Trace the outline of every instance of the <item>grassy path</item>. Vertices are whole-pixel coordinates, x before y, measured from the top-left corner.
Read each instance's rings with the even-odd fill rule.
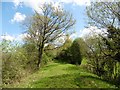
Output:
[[[84,69],[82,68],[82,64],[81,66],[77,66],[69,64],[65,64],[55,63],[53,62],[49,64],[41,69],[37,72],[27,77],[22,80],[21,79],[21,83],[13,85],[12,86],[12,87],[27,88],[113,88],[114,86],[107,83],[108,82],[103,81],[100,79],[95,75],[88,72]]]

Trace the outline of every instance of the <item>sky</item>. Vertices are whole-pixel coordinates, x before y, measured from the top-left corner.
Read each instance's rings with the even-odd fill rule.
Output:
[[[0,4],[1,4],[0,6],[3,6],[0,9],[0,16],[0,23],[2,23],[2,25],[0,25],[0,28],[2,32],[0,34],[0,39],[1,41],[4,37],[7,40],[17,40],[19,41],[24,36],[23,32],[26,31],[23,27],[21,23],[28,17],[34,14],[34,10],[40,12],[39,6],[46,2],[48,3],[51,2],[55,4],[53,5],[57,7],[59,5],[64,9],[68,11],[72,14],[74,19],[76,20],[76,24],[74,25],[73,30],[76,32],[70,35],[71,40],[72,39],[75,39],[77,37],[81,37],[85,34],[91,30],[86,29],[85,26],[87,26],[87,18],[86,11],[85,7],[90,5],[90,0],[28,0],[3,0]],[[90,27],[91,29],[96,28],[94,27]],[[7,36],[2,36],[5,35]]]

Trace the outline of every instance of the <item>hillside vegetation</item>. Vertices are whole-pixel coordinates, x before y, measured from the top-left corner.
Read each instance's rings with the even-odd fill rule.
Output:
[[[60,7],[55,8],[53,3],[49,4],[45,3],[42,7],[41,13],[36,12],[30,17],[26,19],[23,23],[26,27],[25,33],[25,37],[22,39],[23,43],[18,42],[14,41],[11,41],[4,39],[0,42],[2,53],[2,83],[3,87],[18,88],[120,88],[120,28],[118,24],[120,20],[118,9],[120,7],[120,3],[102,2],[93,2],[90,6],[86,7],[86,14],[88,18],[88,25],[86,25],[84,30],[89,33],[81,37],[77,37],[73,39],[71,37],[73,33],[73,27],[76,21],[72,15],[72,14],[63,9],[61,11]]]
[[[27,77],[23,78],[20,82],[21,83],[16,83],[12,85],[9,86],[9,85],[6,87],[19,88],[115,88],[115,86],[111,84],[109,84],[109,83],[102,80],[96,75],[89,72],[84,68],[85,66],[85,61],[83,61],[81,65],[82,66],[76,66],[76,65],[60,63],[52,62],[45,66],[35,73],[32,74]]]

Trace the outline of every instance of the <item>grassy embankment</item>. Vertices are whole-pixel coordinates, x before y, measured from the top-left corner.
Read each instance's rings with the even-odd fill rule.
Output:
[[[85,59],[80,66],[72,65],[73,64],[68,64],[58,63],[52,62],[45,66],[35,73],[30,75],[27,77],[22,79],[20,83],[16,83],[13,85],[8,86],[8,87],[25,88],[113,88],[116,86],[109,84],[109,83],[102,80],[97,76],[89,72],[84,68],[82,67],[84,67],[86,62],[85,63]]]

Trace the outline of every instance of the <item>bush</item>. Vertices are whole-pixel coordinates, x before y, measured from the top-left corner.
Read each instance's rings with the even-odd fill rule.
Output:
[[[72,44],[71,49],[71,54],[72,56],[71,63],[75,64],[79,64],[80,65],[82,61],[82,57],[80,49],[80,44],[79,39],[75,39]]]
[[[115,60],[115,56],[114,56],[115,54],[113,53],[118,53],[119,49],[117,52],[116,49],[111,50],[110,48],[109,50],[106,44],[102,39],[101,37],[91,37],[93,38],[88,38],[90,39],[86,40],[86,44],[88,45],[89,49],[86,53],[87,53],[87,60],[88,60],[87,62],[89,67],[88,69],[92,71],[94,73],[101,77],[101,78],[114,84],[118,86],[118,85],[120,78],[119,79],[120,75],[120,62],[117,62],[120,60]],[[116,51],[113,51],[114,50]]]
[[[67,47],[66,49],[66,46],[64,50],[63,48],[60,53],[59,53],[55,59],[57,59],[63,62],[65,62],[73,64],[79,64],[80,65],[82,61],[82,56],[80,50],[80,44],[79,39],[77,39],[73,41],[72,45]]]
[[[71,55],[70,47],[66,48],[68,49],[64,49],[54,58],[62,62],[69,63],[71,63],[72,56]]]
[[[43,54],[42,59],[41,66],[43,66],[47,64],[48,64],[48,62],[52,61],[52,58],[48,56],[44,53]]]
[[[21,56],[20,58],[18,57],[17,56],[14,52],[10,52],[8,53],[4,54],[6,53],[3,54],[2,65],[2,76],[3,84],[10,84],[15,82],[16,81],[20,81],[21,77],[22,77],[26,74],[23,73],[25,73],[23,67],[20,62],[21,59],[22,61],[23,57]]]
[[[15,41],[13,45],[13,42],[5,41],[4,41],[1,43],[2,47],[2,76],[3,84],[11,84],[15,82],[19,82],[21,78],[27,75],[28,74],[33,72],[35,68],[36,67],[34,63],[36,62],[32,61],[33,60],[37,59],[33,57],[35,56],[33,55],[37,54],[33,52],[30,53],[29,51],[29,54],[27,50],[31,50],[27,48],[22,46],[23,45],[15,45]]]

